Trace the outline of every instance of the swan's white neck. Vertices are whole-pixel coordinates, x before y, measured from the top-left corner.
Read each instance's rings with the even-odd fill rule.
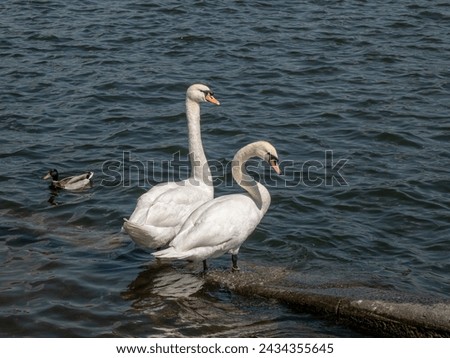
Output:
[[[250,196],[254,201],[256,205],[262,214],[263,215],[266,213],[270,205],[271,199],[270,194],[266,188],[261,184],[255,181],[247,172],[245,168],[245,162],[252,157],[256,156],[256,153],[250,148],[246,151],[244,147],[244,150],[240,150],[235,156],[233,160],[232,170],[232,174],[234,179],[243,189],[247,191]]]
[[[200,104],[186,97],[186,112],[188,124],[189,148],[189,154],[191,165],[191,178],[193,178],[196,184],[204,183],[212,187],[212,179],[210,170],[204,151],[201,138],[200,121]]]

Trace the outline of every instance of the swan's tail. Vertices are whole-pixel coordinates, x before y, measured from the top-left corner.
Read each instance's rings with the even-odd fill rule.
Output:
[[[163,250],[151,253],[152,255],[159,259],[164,260],[186,260],[194,262],[197,262],[205,260],[209,258],[213,258],[218,257],[225,253],[230,251],[230,249],[221,245],[217,246],[205,247],[197,247],[185,250],[186,251],[177,251],[175,248],[171,246]]]
[[[129,235],[134,242],[140,246],[147,248],[153,249],[157,249],[165,246],[170,238],[171,234],[168,232],[161,233],[161,229],[155,228],[149,225],[139,225],[128,220],[124,218],[123,230]]]
[[[169,247],[165,249],[160,251],[153,252],[152,255],[156,257],[157,259],[166,260],[180,260],[188,258],[190,256],[189,254],[177,252],[173,247]]]

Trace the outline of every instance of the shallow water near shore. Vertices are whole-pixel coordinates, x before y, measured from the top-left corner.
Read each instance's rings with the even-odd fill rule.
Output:
[[[251,173],[267,186],[272,196],[272,205],[260,225],[240,249],[240,265],[243,271],[248,263],[287,268],[296,272],[343,281],[355,280],[388,290],[446,299],[450,298],[450,179],[450,134],[449,5],[443,1],[361,2],[294,1],[215,4],[214,9],[202,2],[81,1],[69,4],[59,0],[47,1],[15,1],[1,6],[0,43],[1,52],[0,151],[0,335],[4,337],[325,337],[360,336],[358,332],[268,299],[242,297],[226,289],[205,285],[199,266],[157,265],[148,251],[136,247],[121,230],[122,218],[130,216],[138,197],[158,181],[187,177],[187,133],[184,106],[185,89],[194,82],[210,84],[222,106],[202,105],[202,140],[214,174],[217,196],[241,191],[232,181],[228,164],[237,149],[254,140],[270,140],[278,150],[284,175],[277,176],[256,159],[250,163]],[[80,192],[52,191],[42,177],[50,168],[57,168],[62,176],[95,171],[93,188]],[[232,260],[226,256],[210,261],[211,270],[229,269]]]

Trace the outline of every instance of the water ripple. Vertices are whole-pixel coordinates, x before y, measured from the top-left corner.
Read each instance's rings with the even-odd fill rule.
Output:
[[[287,0],[281,8],[269,2],[215,4],[215,11],[203,3],[121,1],[68,3],[56,1],[13,1],[3,5],[4,20],[0,25],[1,73],[0,109],[2,138],[0,183],[0,258],[2,265],[0,311],[2,336],[153,336],[345,336],[355,334],[272,302],[238,297],[228,291],[204,286],[194,268],[153,266],[149,253],[136,247],[120,230],[123,217],[129,216],[138,197],[158,179],[170,175],[163,162],[188,153],[184,107],[185,88],[194,82],[206,82],[213,88],[222,107],[202,106],[203,145],[215,169],[216,184],[231,181],[230,171],[219,171],[233,156],[238,148],[254,140],[269,139],[277,148],[285,173],[276,180],[261,172],[272,195],[272,206],[260,225],[241,249],[241,261],[275,263],[309,274],[345,280],[347,276],[408,292],[447,297],[450,282],[448,261],[449,211],[449,69],[450,42],[448,36],[449,5],[441,1],[405,3],[309,1],[301,4]],[[53,192],[41,178],[53,166],[68,176],[88,169],[95,172],[93,188],[79,193]],[[137,162],[156,164],[144,174],[152,179],[141,182],[142,173],[125,170],[111,182],[104,164],[124,165],[126,152]],[[333,179],[333,167],[340,159],[347,161],[339,172],[346,182]],[[218,196],[237,191],[238,187],[217,186]],[[228,256],[213,261],[217,268],[229,267]]]

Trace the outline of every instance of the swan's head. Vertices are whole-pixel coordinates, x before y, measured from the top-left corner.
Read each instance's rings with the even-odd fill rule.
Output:
[[[277,174],[281,174],[281,171],[279,167],[279,161],[277,152],[274,146],[268,142],[263,141],[259,142],[256,142],[261,144],[258,150],[259,152],[258,156],[264,160],[274,169]]]
[[[274,146],[270,143],[266,141],[260,141],[251,143],[244,147],[237,153],[235,157],[245,158],[258,157],[264,160],[274,169],[277,174],[281,174],[281,169],[280,171],[279,164],[278,155],[276,150]]]
[[[57,170],[55,169],[53,169],[49,171],[43,178],[44,179],[50,179],[50,178],[55,181],[58,181],[58,175],[59,175]]]
[[[204,102],[208,102],[212,103],[216,105],[220,105],[220,102],[212,95],[214,94],[212,90],[207,86],[202,84],[194,84],[189,87],[186,94],[187,98],[195,102],[199,103]]]

